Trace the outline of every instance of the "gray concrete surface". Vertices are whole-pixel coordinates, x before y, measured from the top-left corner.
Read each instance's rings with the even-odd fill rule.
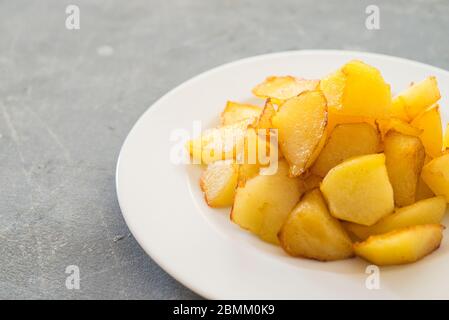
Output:
[[[129,233],[117,203],[114,184],[114,171],[121,144],[135,121],[158,98],[171,88],[207,69],[242,57],[284,50],[325,48],[358,50],[379,52],[413,59],[449,69],[448,41],[449,1],[414,0],[402,1],[336,1],[188,0],[162,1],[135,0],[131,1],[109,0],[44,0],[38,1],[0,0],[0,298],[13,299],[32,298],[49,299],[127,299],[194,299],[199,297],[173,279],[145,254]],[[70,31],[65,28],[65,9],[68,4],[77,4],[81,11],[81,30]],[[365,8],[369,3],[380,6],[380,30],[370,31],[365,28]],[[81,290],[68,290],[65,286],[65,268],[69,265],[78,265],[81,273]]]

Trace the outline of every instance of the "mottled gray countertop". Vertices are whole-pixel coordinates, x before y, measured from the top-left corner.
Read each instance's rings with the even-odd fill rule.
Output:
[[[191,0],[159,1],[137,0],[46,0],[38,1],[0,0],[0,298],[71,298],[190,299],[199,297],[172,278],[147,256],[129,233],[116,199],[114,177],[116,162],[122,142],[138,117],[158,98],[173,87],[195,75],[215,66],[241,58],[270,52],[301,49],[345,49],[378,52],[413,59],[449,69],[448,41],[449,15],[449,1],[416,0],[398,1],[331,1]],[[80,30],[66,30],[66,6],[75,3],[80,9]],[[380,8],[380,30],[367,30],[365,9],[371,3]],[[66,267],[70,265],[78,266],[80,271],[80,290],[66,288]]]

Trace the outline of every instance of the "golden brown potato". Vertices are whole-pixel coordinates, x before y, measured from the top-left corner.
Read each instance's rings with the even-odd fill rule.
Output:
[[[386,136],[384,142],[384,152],[386,159],[386,165],[390,181],[393,188],[395,204],[400,207],[409,205],[415,202],[418,182],[424,162],[425,156],[424,148],[419,138],[399,133],[391,130]]]
[[[212,207],[222,207],[231,206],[233,202],[238,179],[239,170],[238,165],[234,164],[231,160],[222,160],[209,164],[203,173],[200,180],[200,186],[204,193],[207,204]]]
[[[360,240],[364,240],[370,236],[389,232],[401,228],[425,224],[440,224],[446,212],[446,203],[445,198],[441,196],[435,197],[419,201],[409,206],[398,209],[392,214],[385,217],[375,224],[371,226],[364,226],[353,223],[344,222],[343,225],[345,229],[357,236]]]
[[[288,217],[279,233],[279,238],[282,248],[291,255],[314,259],[322,261],[328,261],[344,259],[353,256],[352,242],[340,224],[339,221],[330,215],[319,190],[316,189],[306,194],[296,207],[293,210]]]
[[[388,233],[369,237],[366,241],[354,244],[354,250],[356,254],[366,260],[379,266],[404,264],[414,262],[421,259],[435,250],[439,247],[443,236],[442,232],[444,228],[441,224],[428,224],[409,227],[392,231]]]
[[[420,138],[423,144],[427,154],[433,157],[437,157],[442,154],[443,142],[443,134],[441,118],[438,104],[426,110],[415,118],[411,123],[411,125],[421,130]]]
[[[330,112],[351,116],[357,116],[374,118],[378,119],[388,117],[389,111],[391,104],[391,97],[390,86],[386,84],[381,74],[377,69],[362,62],[354,60],[344,65],[341,69],[327,77],[320,82],[320,87],[327,99]]]
[[[231,220],[243,228],[253,232],[265,241],[275,244],[279,243],[277,236],[278,233],[288,215],[299,200],[303,190],[302,182],[297,178],[292,178],[288,177],[289,167],[285,160],[280,160],[278,164],[278,169],[276,175],[258,175],[247,181],[245,185],[237,187],[235,199],[231,214]]]
[[[303,92],[306,91],[316,90],[319,84],[319,80],[314,80],[300,79],[290,76],[271,76],[273,77],[268,77],[265,81],[258,85],[253,89],[253,94],[258,97],[267,99],[271,99],[272,102],[279,105],[289,99],[299,95]]]
[[[432,160],[427,164],[423,167],[421,175],[424,181],[429,187],[433,192],[434,194],[439,195],[445,196],[447,202],[449,202],[449,154],[445,154]]]
[[[247,119],[240,122],[230,125],[223,126],[223,127],[206,130],[201,136],[187,142],[187,147],[191,156],[196,164],[208,164],[212,162],[220,160],[235,159],[237,155],[244,147],[246,133],[248,128],[254,121],[254,119]]]
[[[352,124],[342,124],[337,126],[332,132],[328,140],[311,169],[312,173],[324,177],[328,172],[331,169],[345,160],[352,157],[369,154],[373,154],[379,152],[380,148],[380,138],[376,129],[369,124],[365,123],[356,123]]]
[[[325,141],[327,116],[326,107],[326,101],[323,95],[317,91],[307,91],[287,101],[281,106],[272,120],[274,126],[278,131],[279,142],[282,153],[290,165],[290,174],[293,176],[300,176],[306,169],[312,165],[313,161],[318,155]]]
[[[250,118],[257,119],[260,115],[262,110],[260,107],[249,104],[244,104],[232,101],[228,101],[224,110],[221,115],[221,125],[229,125],[237,123],[243,120],[250,119]]]
[[[374,154],[356,157],[348,160],[331,169],[323,180],[320,188],[328,204],[331,214],[335,217],[342,220],[353,222],[364,225],[372,225],[385,216],[392,213],[394,209],[393,189],[389,181],[386,167],[384,154]]]
[[[408,88],[397,96],[402,100],[403,107],[406,113],[408,120],[413,119],[426,109],[436,103],[440,98],[440,93],[438,87],[437,82],[435,77],[429,77],[418,83],[413,84]],[[407,119],[403,120],[407,121]]]

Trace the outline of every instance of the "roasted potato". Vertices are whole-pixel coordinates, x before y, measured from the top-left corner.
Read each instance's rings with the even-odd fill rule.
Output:
[[[411,123],[411,125],[423,131],[419,136],[423,144],[427,154],[433,157],[437,157],[442,154],[443,144],[443,136],[442,123],[438,104],[426,110],[415,118]]]
[[[384,142],[384,152],[386,159],[386,165],[390,181],[393,188],[395,204],[400,207],[409,205],[415,202],[418,182],[425,159],[425,153],[424,148],[419,138],[399,133],[391,130],[386,136]]]
[[[341,225],[339,221],[330,215],[320,192],[317,188],[307,193],[289,215],[282,227],[279,234],[279,238],[282,248],[288,253],[293,256],[299,256],[323,261],[327,261],[345,259],[353,256],[352,242]]]
[[[380,149],[380,138],[376,129],[369,124],[365,123],[355,123],[351,124],[342,124],[337,126],[332,132],[325,145],[311,169],[312,173],[317,175],[323,177],[328,173],[328,171],[345,160],[352,157],[369,154],[377,153]]]
[[[346,230],[353,234],[360,240],[364,240],[370,236],[389,232],[401,228],[425,224],[440,224],[446,212],[446,203],[445,198],[441,196],[435,197],[419,201],[409,206],[398,209],[392,214],[385,217],[375,224],[371,226],[364,226],[353,223],[344,222],[343,224]]]
[[[253,90],[253,94],[258,97],[267,99],[271,99],[272,102],[279,105],[289,99],[299,95],[305,91],[309,91],[316,90],[319,84],[319,80],[314,80],[300,79],[290,76],[273,76],[267,78],[264,82],[256,86]]]
[[[423,80],[423,81],[412,84],[409,88],[399,94],[400,99],[408,119],[409,121],[413,119],[426,109],[436,103],[440,98],[440,92],[437,83],[436,78],[431,76]],[[406,121],[407,119],[402,119]]]
[[[428,224],[426,225],[419,225],[396,230],[390,232],[382,235],[370,236],[366,241],[354,244],[354,250],[357,255],[372,263],[379,266],[404,264],[414,262],[421,259],[435,250],[439,247],[443,236],[442,232],[444,228],[441,224]]]
[[[234,202],[231,214],[231,220],[243,228],[248,230],[254,233],[264,240],[274,244],[280,244],[277,235],[288,215],[299,200],[303,190],[302,182],[297,178],[289,178],[289,164],[284,160],[280,160],[278,164],[278,169],[276,175],[258,175],[247,181],[244,185],[237,188]]]
[[[345,161],[330,170],[323,180],[320,188],[328,204],[330,212],[333,216],[341,220],[353,222],[364,225],[372,225],[385,216],[392,213],[394,209],[394,203],[393,190],[389,180],[385,163],[385,158],[384,154],[374,154],[356,157]]]
[[[357,116],[373,118],[377,119],[382,118],[387,118],[391,104],[391,97],[390,86],[386,84],[381,74],[377,69],[362,62],[354,60],[344,65],[341,69],[320,81],[320,87],[324,94],[327,100],[330,112],[336,113],[349,116]]]
[[[200,186],[205,195],[205,198],[208,205],[212,207],[222,207],[231,206],[233,202],[239,174],[239,167],[230,160],[221,160],[209,164],[203,173],[200,180]]]
[[[323,95],[317,91],[307,91],[287,101],[281,106],[272,120],[273,125],[278,131],[280,148],[284,156],[290,165],[290,174],[293,176],[300,176],[307,168],[311,166],[314,160],[318,155],[325,142],[327,117],[326,106],[326,101]]]
[[[244,104],[232,101],[228,101],[224,110],[221,115],[221,125],[229,125],[234,124],[247,119],[258,119],[262,111],[260,107],[249,104]]]
[[[244,147],[248,127],[254,122],[254,119],[247,119],[237,123],[207,130],[199,137],[192,140],[188,141],[187,146],[189,152],[195,163],[200,164],[208,164],[220,160],[235,159]]]
[[[449,202],[449,154],[445,154],[432,160],[427,164],[423,167],[421,175],[424,181],[429,187],[435,195],[441,195],[445,197],[447,202]]]
[[[392,98],[390,87],[377,69],[354,59],[321,80],[308,80],[289,76],[269,77],[253,89],[254,96],[266,99],[264,107],[229,101],[221,114],[221,125],[204,133],[187,144],[193,163],[207,164],[200,180],[200,186],[210,207],[224,207],[232,205],[230,219],[242,228],[246,229],[265,241],[282,247],[289,255],[324,261],[346,259],[355,254],[375,264],[386,265],[415,262],[439,247],[442,237],[442,222],[449,199],[449,123],[444,136],[438,102],[440,94],[436,80],[433,76],[411,86]]]

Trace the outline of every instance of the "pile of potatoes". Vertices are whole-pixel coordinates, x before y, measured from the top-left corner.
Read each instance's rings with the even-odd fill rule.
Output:
[[[206,131],[199,137],[187,142],[191,158],[206,166],[200,181],[207,205],[214,207],[232,206],[230,217],[232,221],[268,242],[279,245],[290,255],[324,261],[345,259],[357,255],[377,265],[403,264],[417,261],[440,247],[444,228],[441,224],[449,198],[449,124],[444,137],[438,102],[440,94],[435,77],[430,77],[411,85],[393,98],[389,87],[377,69],[360,61],[351,61],[321,80],[307,80],[290,76],[270,77],[253,89],[254,95],[267,101],[263,107],[229,101],[221,115],[221,126]],[[267,175],[268,163],[249,158],[249,147],[255,145],[261,155],[274,152],[278,170]],[[278,144],[272,143],[273,132],[277,133]],[[268,134],[260,137],[261,130]]]

